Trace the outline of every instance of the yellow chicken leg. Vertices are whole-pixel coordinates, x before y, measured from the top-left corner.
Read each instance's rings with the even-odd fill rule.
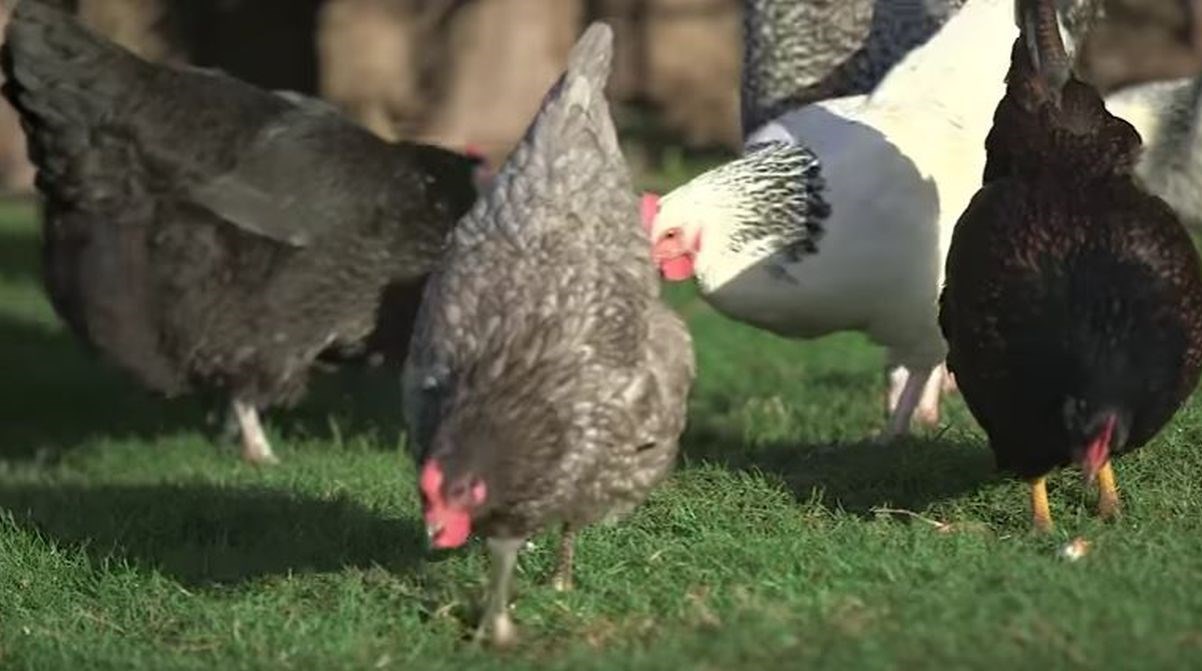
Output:
[[[1053,529],[1053,523],[1048,501],[1046,487],[1046,477],[1042,476],[1029,480],[1033,524],[1037,531],[1046,533]]]
[[[1097,477],[1097,484],[1099,495],[1099,499],[1097,511],[1099,516],[1104,519],[1112,519],[1118,515],[1120,507],[1119,495],[1111,463],[1108,459],[1098,472]]]

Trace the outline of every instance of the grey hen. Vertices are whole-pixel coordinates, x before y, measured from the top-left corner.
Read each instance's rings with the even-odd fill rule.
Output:
[[[946,20],[962,6],[965,0],[744,0],[744,62],[741,98],[744,136],[791,109],[822,100],[870,92],[901,58],[932,36]]]
[[[472,532],[487,538],[493,564],[489,598],[478,636],[491,630],[494,643],[504,644],[513,638],[506,605],[517,552],[527,538],[554,523],[564,527],[557,587],[571,585],[572,532],[586,524],[624,514],[640,503],[673,466],[685,420],[686,398],[695,373],[691,340],[681,320],[660,302],[648,244],[639,226],[635,199],[604,94],[612,57],[612,32],[605,24],[593,24],[571,52],[567,71],[548,93],[537,116],[495,181],[492,189],[456,227],[444,265],[430,277],[404,374],[406,413],[417,450],[426,523],[435,547],[450,548],[464,544]]]
[[[242,432],[244,457],[255,462],[275,461],[256,414],[260,406],[296,401],[304,390],[311,364],[323,350],[346,355],[378,342],[377,313],[415,313],[404,304],[436,263],[450,227],[474,202],[473,159],[428,146],[385,143],[316,100],[264,91],[218,73],[152,65],[81,27],[69,14],[42,1],[24,0],[13,13],[2,53],[6,97],[20,112],[44,201],[44,283],[56,310],[75,334],[153,390],[172,395],[199,388],[228,392]],[[384,324],[392,349],[406,350],[409,332],[403,318]],[[398,300],[381,306],[386,291]]]

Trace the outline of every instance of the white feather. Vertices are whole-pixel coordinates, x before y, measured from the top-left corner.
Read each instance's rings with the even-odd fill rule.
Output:
[[[703,292],[716,308],[733,317],[787,336],[814,337],[842,330],[860,330],[891,351],[893,360],[912,366],[932,366],[942,359],[946,350],[937,326],[937,300],[951,228],[982,181],[985,141],[996,105],[1003,93],[1011,46],[1017,35],[1010,0],[971,0],[929,42],[902,59],[872,94],[822,102],[792,111],[750,134],[748,145],[774,140],[807,145],[819,157],[826,186],[824,195],[832,210],[817,252],[791,264],[771,263],[772,249],[753,249],[734,254],[714,237],[723,235],[721,224],[706,227],[695,270]],[[709,221],[722,209],[715,195],[692,194],[688,209]],[[660,216],[670,219],[675,192],[664,199]]]
[[[951,233],[962,212],[981,185],[986,155],[984,145],[998,103],[1004,94],[1012,46],[1018,36],[1012,0],[971,0],[930,40],[900,61],[871,95],[830,100],[796,109],[750,133],[746,145],[777,141],[807,146],[818,158],[825,187],[822,194],[831,211],[816,253],[787,262],[769,245],[749,246],[735,252],[726,241],[743,222],[731,209],[731,198],[702,177],[663,198],[652,234],[675,227],[700,229],[702,243],[693,264],[698,283],[706,300],[728,316],[786,336],[814,337],[845,330],[859,330],[889,350],[889,360],[909,370],[922,370],[940,363],[947,351],[937,324],[938,300]],[[1131,121],[1147,141],[1167,137],[1164,104],[1171,92],[1180,90],[1180,82],[1114,97],[1107,103],[1114,113]],[[1202,187],[1198,187],[1197,209],[1202,211]]]
[[[1202,79],[1179,79],[1127,88],[1106,98],[1106,106],[1111,113],[1130,122],[1139,133],[1143,142],[1143,151],[1135,172],[1147,190],[1165,200],[1184,221],[1196,226],[1202,223],[1202,115]]]
[[[952,229],[981,184],[985,161],[984,145],[998,103],[1004,94],[1012,44],[1018,36],[1012,0],[971,0],[929,41],[902,59],[871,95],[830,100],[793,110],[749,134],[747,146],[773,141],[806,145],[818,156],[826,186],[823,195],[832,210],[817,252],[794,263],[774,262],[774,249],[763,245],[734,252],[720,241],[736,229],[728,198],[698,180],[664,197],[656,230],[686,222],[703,222],[703,243],[694,265],[705,298],[727,315],[786,336],[815,337],[843,330],[860,330],[890,350],[890,359],[909,367],[939,364],[946,350],[937,325],[937,303]],[[1182,86],[1178,82],[1143,88],[1107,100],[1113,112],[1131,121],[1146,139],[1159,136],[1166,96]]]

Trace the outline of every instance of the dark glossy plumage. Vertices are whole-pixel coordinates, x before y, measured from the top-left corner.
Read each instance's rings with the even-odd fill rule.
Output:
[[[14,11],[3,50],[4,94],[21,112],[44,201],[44,267],[46,288],[58,312],[76,334],[151,388],[169,394],[210,387],[221,388],[253,407],[295,401],[304,389],[310,364],[326,348],[346,356],[362,354],[375,326],[382,292],[389,285],[400,298],[398,311],[413,314],[412,298],[439,256],[449,227],[474,202],[473,160],[433,147],[383,142],[316,100],[264,91],[216,72],[172,68],[148,63],[87,31],[62,11],[35,0],[27,0]],[[375,335],[378,348],[404,351],[409,334],[402,318],[399,327]]]
[[[1054,62],[1045,65],[1046,76],[1036,72],[1022,37],[1014,47],[1006,97],[1000,102],[988,141],[985,183],[957,224],[948,257],[946,285],[941,298],[940,323],[950,348],[948,361],[972,413],[986,431],[1000,467],[1033,479],[1057,467],[1081,461],[1086,444],[1098,436],[1101,419],[1112,415],[1117,421],[1110,454],[1141,447],[1161,429],[1196,386],[1202,361],[1202,280],[1197,253],[1177,217],[1163,201],[1138,189],[1131,175],[1141,142],[1131,125],[1108,114],[1096,92],[1071,76],[1060,90]]]

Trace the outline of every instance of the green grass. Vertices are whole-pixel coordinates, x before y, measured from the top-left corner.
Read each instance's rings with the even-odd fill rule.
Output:
[[[412,466],[402,454],[397,385],[390,377],[347,374],[321,379],[313,396],[296,411],[269,414],[270,429],[284,464],[264,471],[239,464],[232,446],[214,442],[201,401],[157,401],[84,353],[58,324],[40,294],[32,216],[26,206],[0,210],[0,635],[0,669],[734,669],[1101,668],[1182,668],[1202,655],[1202,408],[1193,402],[1154,444],[1117,465],[1127,512],[1115,525],[1096,522],[1075,473],[1054,477],[1051,494],[1059,530],[1049,539],[1029,533],[1024,486],[995,476],[983,440],[957,398],[950,403],[946,428],[885,448],[861,442],[880,425],[881,353],[854,336],[804,343],[781,340],[719,318],[684,287],[669,292],[695,331],[700,368],[680,470],[632,518],[616,526],[590,529],[579,538],[576,592],[561,596],[547,586],[554,537],[544,536],[521,559],[515,614],[522,638],[518,648],[501,654],[467,644],[486,565],[479,543],[451,554],[429,555],[424,550]],[[1057,547],[1078,534],[1092,540],[1092,553],[1074,564],[1058,558]],[[880,509],[906,509],[948,527]]]

